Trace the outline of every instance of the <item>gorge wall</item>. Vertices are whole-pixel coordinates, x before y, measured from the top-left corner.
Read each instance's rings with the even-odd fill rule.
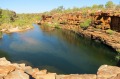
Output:
[[[102,29],[111,29],[115,31],[120,32],[120,13],[118,12],[111,11],[113,12],[107,11],[109,12],[97,12],[92,15],[94,23],[93,22],[93,26],[97,27],[98,26],[99,27],[100,25]]]
[[[94,13],[89,13],[89,12],[85,14],[78,11],[78,12],[69,13],[65,14],[64,13],[60,14],[56,14],[58,13],[51,15],[44,15],[42,16],[42,20],[41,20],[37,23],[40,24],[44,26],[46,26],[43,24],[46,24],[52,27],[57,26],[59,26],[59,28],[70,30],[74,32],[75,32],[81,36],[90,38],[91,39],[99,41],[109,46],[118,52],[120,52],[120,40],[119,42],[120,36],[120,32],[119,34],[120,26],[120,22],[119,24],[120,17],[120,13],[110,12],[102,12],[100,11],[93,14]],[[85,22],[86,20],[90,19],[91,19],[91,24],[87,27],[82,28],[80,25],[80,24]],[[113,30],[108,30],[108,29],[112,29]]]

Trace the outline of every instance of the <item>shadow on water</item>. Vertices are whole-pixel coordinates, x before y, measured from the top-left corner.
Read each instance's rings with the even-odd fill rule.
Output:
[[[7,52],[6,52],[2,50],[0,50],[0,58],[4,57],[8,60],[10,60],[10,58]]]
[[[2,41],[0,41],[1,44],[0,49],[2,49],[8,53],[12,62],[17,62],[21,63],[22,62],[27,63],[27,65],[30,65],[34,67],[38,67],[40,69],[47,69],[49,73],[50,72],[55,72],[59,74],[67,74],[86,73],[90,73],[88,74],[96,73],[99,66],[105,64],[112,65],[116,65],[117,61],[115,59],[115,51],[114,51],[111,49],[100,43],[97,43],[93,41],[83,38],[80,37],[74,33],[70,31],[58,29],[54,29],[47,28],[40,26],[34,24],[34,29],[26,32],[20,33],[14,33],[10,35],[5,34],[3,37]]]

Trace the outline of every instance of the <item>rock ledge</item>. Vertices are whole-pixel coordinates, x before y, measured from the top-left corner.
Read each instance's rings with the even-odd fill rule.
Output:
[[[37,68],[33,68],[30,66],[26,66],[23,62],[22,64],[12,63],[9,61],[5,59],[7,58],[0,58],[0,79],[120,79],[120,68],[115,66],[102,65],[98,70],[99,71],[95,74],[76,74],[62,75],[58,75],[55,73],[48,73],[47,70],[40,70]]]

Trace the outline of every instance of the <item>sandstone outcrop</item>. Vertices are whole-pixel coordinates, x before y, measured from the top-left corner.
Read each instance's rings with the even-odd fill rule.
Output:
[[[92,13],[93,21],[93,26],[96,27],[103,29],[110,29],[120,32],[120,22],[119,24],[120,20],[120,12],[110,11],[103,12],[101,11],[102,12],[97,12],[93,14]]]
[[[109,46],[118,52],[120,52],[120,40],[119,42],[120,36],[120,32],[115,32],[120,30],[119,24],[120,20],[120,13],[116,13],[112,11],[110,12],[104,12],[100,11],[93,14],[92,13],[88,14],[84,15],[84,14],[80,12],[76,12],[64,14],[56,14],[49,16],[45,15],[43,16],[41,21],[40,22],[41,25],[45,23],[49,23],[51,25],[56,22],[60,25],[60,28],[70,30],[74,32],[75,32],[81,36],[86,37],[87,37],[96,41],[102,42],[102,43],[107,45]],[[92,19],[91,25],[90,26],[86,28],[82,28],[80,27],[80,23],[82,23],[87,19]],[[111,29],[116,30],[114,31],[108,31],[107,33],[107,29]]]
[[[12,63],[9,61],[5,59],[7,58],[0,58],[0,79],[120,79],[120,68],[115,66],[102,65],[98,70],[99,71],[95,74],[71,74],[65,75],[63,74],[59,75],[55,73],[48,73],[47,70],[40,70],[37,68],[33,68],[30,66],[26,66],[23,62],[22,64]]]

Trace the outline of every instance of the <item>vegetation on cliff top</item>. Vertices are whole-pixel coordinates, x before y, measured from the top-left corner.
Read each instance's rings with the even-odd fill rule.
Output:
[[[65,9],[63,6],[59,6],[58,8],[53,9],[49,12],[45,12],[42,14],[48,14],[61,13],[59,14],[65,13],[69,13],[73,12],[80,11],[85,14],[89,13],[87,12],[89,11],[94,13],[95,12],[99,10],[103,11],[108,10],[115,10],[120,11],[120,4],[116,4],[111,1],[108,1],[105,5],[101,4],[97,5],[99,4],[94,4],[91,6],[87,6],[79,8],[77,7],[69,8]]]
[[[40,14],[17,14],[13,11],[0,9],[0,30],[5,29],[16,28],[17,27],[22,30],[23,29],[29,28],[33,28],[32,23],[36,21],[37,20],[39,20],[40,16]]]
[[[80,23],[80,27],[85,29],[86,28],[89,26],[90,26],[91,20],[92,19],[88,19],[86,20],[82,23]]]

